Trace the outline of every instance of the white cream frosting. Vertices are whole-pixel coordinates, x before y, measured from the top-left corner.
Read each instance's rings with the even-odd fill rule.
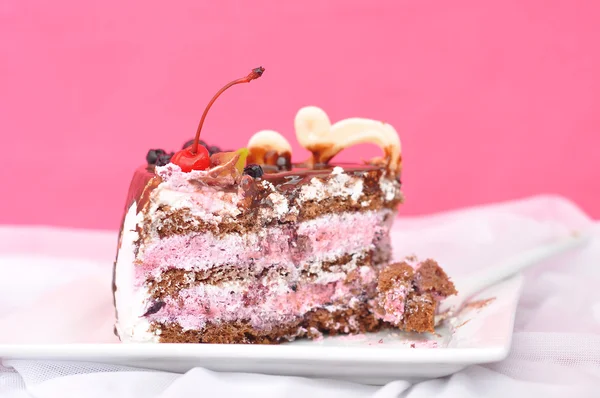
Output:
[[[240,199],[239,195],[235,192],[224,192],[208,188],[191,193],[177,191],[161,185],[152,192],[153,199],[149,213],[155,213],[160,206],[167,205],[172,210],[187,209],[191,215],[201,218],[205,222],[216,224],[222,222],[224,217],[235,217],[241,213],[237,205]]]
[[[349,196],[352,200],[356,201],[362,196],[364,183],[361,178],[353,177],[345,173],[342,167],[336,166],[332,171],[333,177],[328,180],[327,185],[317,178],[312,178],[309,184],[302,186],[299,198],[299,202],[303,202],[309,200],[314,200],[318,201],[330,197]]]
[[[158,337],[149,331],[150,324],[143,316],[147,310],[146,306],[149,301],[149,295],[146,287],[136,288],[134,283],[135,267],[135,256],[134,252],[135,242],[138,238],[136,227],[141,220],[142,213],[137,214],[137,205],[135,201],[129,208],[124,221],[120,245],[115,266],[115,299],[118,318],[116,324],[117,330],[122,342],[158,342]]]
[[[382,176],[379,181],[379,186],[384,195],[384,200],[387,202],[394,200],[398,196],[400,195],[400,190],[397,182],[389,179],[384,176]]]

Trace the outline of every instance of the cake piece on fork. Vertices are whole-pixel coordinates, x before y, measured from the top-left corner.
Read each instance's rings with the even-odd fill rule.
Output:
[[[456,293],[455,287],[441,267],[435,261],[430,259],[420,262],[410,257],[407,261],[391,264],[383,268],[378,277],[377,294],[372,303],[372,308],[377,319],[405,331],[424,332],[434,332],[434,318],[437,313],[438,303],[445,298]]]

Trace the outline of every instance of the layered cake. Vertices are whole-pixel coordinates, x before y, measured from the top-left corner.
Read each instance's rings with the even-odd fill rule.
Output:
[[[400,180],[401,162],[399,137],[391,125],[368,119],[352,118],[332,124],[324,111],[312,106],[300,109],[295,118],[296,137],[300,145],[312,154],[308,159],[293,162],[292,147],[285,137],[271,129],[258,132],[249,139],[247,147],[234,151],[223,151],[200,140],[200,131],[208,110],[218,95],[230,86],[251,81],[262,75],[263,68],[256,68],[247,77],[230,82],[212,99],[203,115],[194,140],[187,142],[179,152],[169,154],[163,150],[149,150],[145,164],[134,173],[126,203],[114,272],[114,294],[117,318],[116,333],[123,342],[202,343],[277,343],[303,337],[318,338],[324,334],[357,333],[375,331],[387,327],[420,332],[432,331],[438,302],[456,291],[451,281],[433,260],[419,262],[413,259],[391,264],[390,230],[402,197]],[[360,143],[373,143],[381,147],[384,156],[355,164],[334,163],[333,158],[346,147]]]

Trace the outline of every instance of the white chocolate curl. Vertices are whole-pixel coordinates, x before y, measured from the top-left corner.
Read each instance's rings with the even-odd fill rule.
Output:
[[[291,146],[287,140],[279,133],[272,130],[263,130],[254,134],[250,139],[247,145],[247,148],[249,152],[249,157],[248,162],[250,163],[254,162],[263,163],[265,153],[272,151],[278,152],[276,154],[282,155],[286,153],[291,154],[292,151]]]
[[[393,171],[399,171],[401,159],[400,155],[401,147],[399,136],[391,125],[378,121],[361,118],[351,118],[339,121],[332,125],[328,116],[322,109],[314,106],[309,106],[300,109],[295,118],[295,126],[297,139],[302,146],[313,153],[313,161],[317,163],[326,163],[345,148],[362,143],[370,143],[378,145],[384,152],[389,169]]]

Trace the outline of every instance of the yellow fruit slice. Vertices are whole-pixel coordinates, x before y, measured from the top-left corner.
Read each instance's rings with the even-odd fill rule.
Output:
[[[249,154],[249,150],[246,148],[240,148],[242,149],[238,149],[235,153],[239,155],[239,157],[236,163],[236,167],[240,173],[243,173],[246,164],[246,160]]]

